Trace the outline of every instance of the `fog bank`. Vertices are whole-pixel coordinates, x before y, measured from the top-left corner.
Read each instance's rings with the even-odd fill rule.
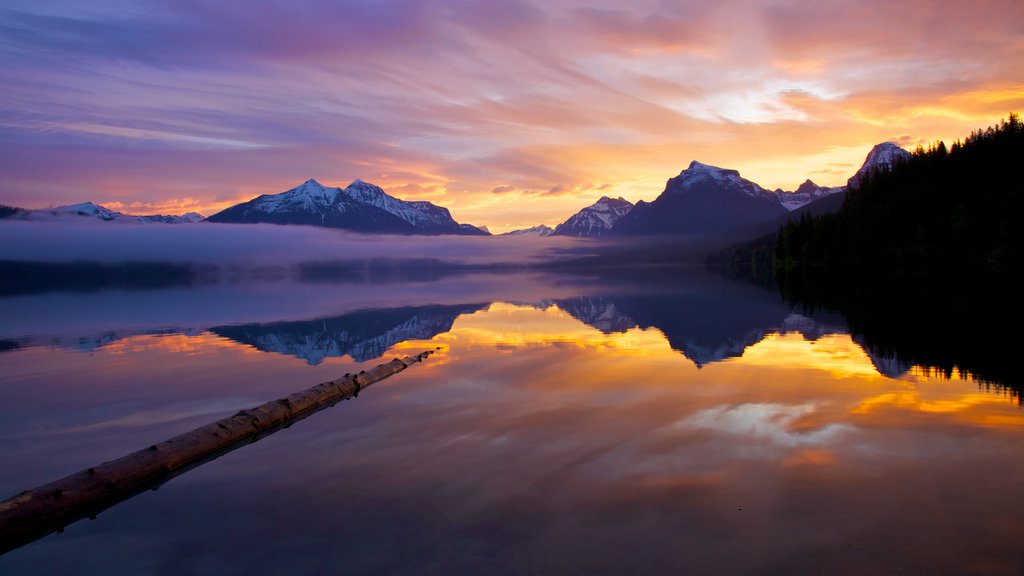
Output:
[[[364,235],[341,230],[303,226],[282,226],[266,224],[223,224],[207,223],[175,225],[111,225],[103,222],[46,222],[0,221],[0,260],[51,262],[94,261],[104,263],[135,262],[168,262],[240,267],[289,266],[311,261],[383,260],[408,260],[427,259],[463,265],[514,264],[534,264],[561,257],[587,255],[601,246],[598,241],[561,237],[513,237]]]

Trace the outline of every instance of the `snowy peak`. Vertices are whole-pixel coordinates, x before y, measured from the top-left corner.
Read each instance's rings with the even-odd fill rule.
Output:
[[[459,223],[458,226],[461,234],[466,235],[490,236],[492,235],[487,226],[476,226],[466,223]]]
[[[177,224],[201,222],[205,219],[202,215],[192,212],[182,215],[134,215],[121,213],[90,201],[76,204],[59,206],[51,209],[31,210],[18,210],[7,216],[14,219],[38,221],[82,221],[78,219],[95,220],[106,222],[137,224]]]
[[[555,228],[552,234],[557,235],[581,237],[595,237],[607,234],[618,221],[633,209],[633,204],[623,198],[610,198],[603,195],[596,203],[584,208]]]
[[[795,194],[809,194],[814,192],[822,188],[809,179],[807,179],[796,189]]]
[[[755,198],[772,196],[772,193],[764,189],[755,183],[741,177],[737,170],[726,169],[702,163],[695,160],[690,163],[688,168],[684,170],[676,177],[669,180],[665,193],[685,193],[689,190],[700,185],[710,185],[718,187],[737,190],[750,197]]]
[[[896,165],[910,158],[911,154],[897,145],[891,142],[885,142],[874,146],[867,156],[861,168],[848,180],[848,187],[853,188],[858,186],[865,175],[881,170],[890,170]]]
[[[865,167],[876,168],[882,166],[892,168],[896,162],[910,158],[911,154],[897,145],[891,142],[886,142],[875,145],[869,153],[865,162]]]
[[[52,209],[51,212],[55,214],[72,214],[84,216],[94,216],[102,220],[108,221],[113,220],[123,215],[119,212],[114,211],[100,205],[95,204],[89,201],[83,203],[61,206]]]
[[[182,224],[188,224],[202,222],[206,218],[195,212],[190,212],[182,215],[149,215],[139,216],[121,215],[125,219],[134,219],[139,222],[144,223]]]
[[[404,201],[388,195],[382,188],[356,178],[342,192],[349,197],[360,202],[379,208],[400,218],[415,227],[425,229],[458,229],[458,225],[447,208],[436,205],[428,201]]]
[[[310,212],[322,214],[329,210],[340,192],[338,188],[325,187],[315,180],[310,179],[302,184],[285,192],[278,194],[260,196],[254,202],[254,208],[267,212]]]
[[[502,234],[502,236],[529,236],[546,237],[551,235],[554,233],[554,229],[542,224],[537,226],[525,229],[516,230]]]
[[[379,186],[357,179],[344,188],[324,186],[311,178],[299,186],[282,193],[260,196],[248,202],[235,205],[211,217],[210,221],[230,223],[265,223],[308,225],[347,229],[370,233],[487,235],[476,227],[463,227],[453,219],[448,209],[425,201],[407,202],[388,195]]]
[[[787,212],[775,194],[740,176],[738,171],[716,167],[693,160],[678,176],[668,179],[664,191],[651,203],[640,202],[615,225],[614,233],[628,235],[687,235],[716,234],[769,221]]]
[[[338,188],[330,188],[324,186],[314,179],[309,179],[299,186],[287,192],[297,195],[304,195],[316,197],[331,196],[332,194]]]
[[[705,175],[714,179],[727,179],[739,177],[738,171],[731,169],[725,169],[693,160],[687,169],[680,174],[690,174],[695,176],[700,175]]]
[[[362,179],[354,179],[343,191],[350,196],[365,201],[371,201],[378,200],[384,196],[389,196],[379,187],[361,180]]]
[[[793,192],[787,192],[780,189],[773,192],[779,201],[787,210],[792,211],[809,203],[828,196],[845,191],[845,187],[829,187],[819,186],[809,179],[807,179]]]

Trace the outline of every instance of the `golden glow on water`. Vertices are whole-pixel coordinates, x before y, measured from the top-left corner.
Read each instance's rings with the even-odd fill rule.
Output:
[[[505,303],[494,303],[486,309],[469,315],[460,316],[452,331],[438,336],[436,340],[450,345],[456,343],[470,346],[509,347],[545,347],[555,345],[594,350],[614,350],[618,353],[639,356],[671,352],[663,334],[656,329],[643,330],[638,328],[607,334],[581,322],[554,304],[542,309]]]
[[[176,334],[136,335],[111,342],[103,347],[104,352],[113,355],[120,355],[154,351],[176,354],[194,354],[203,353],[215,348],[228,348],[244,352],[259,352],[250,347],[205,332],[197,335]]]
[[[687,573],[695,555],[705,555],[700,573],[760,573],[766,565],[786,574],[789,561],[852,549],[858,562],[866,549],[916,559],[912,573],[971,572],[988,545],[1013,568],[1024,528],[1024,502],[1015,496],[1024,480],[1019,461],[1024,412],[1007,394],[982,390],[975,380],[900,367],[868,354],[846,333],[807,338],[818,331],[774,333],[754,323],[707,323],[692,330],[684,313],[648,329],[632,326],[596,299],[592,302],[475,305],[437,316],[425,313],[365,315],[366,324],[305,321],[227,331],[248,344],[212,333],[127,336],[12,351],[0,363],[0,454],[22,476],[8,482],[10,493],[137,449],[234,412],[395,357],[440,347],[438,353],[360,396],[191,473],[155,497],[133,501],[134,510],[160,502],[150,517],[163,519],[177,497],[188,506],[187,535],[203,529],[203,539],[230,533],[258,500],[272,518],[302,519],[266,527],[270,535],[243,532],[245,541],[277,542],[284,529],[295,548],[374,536],[383,550],[413,526],[431,535],[430,551],[436,541],[455,542],[471,533],[473,550],[504,551],[510,540],[540,558],[566,554],[565,541],[584,551],[570,559],[576,563],[592,558],[595,541],[629,557],[650,545],[680,559],[667,573]],[[398,342],[378,356],[358,363],[345,353],[367,358],[408,327],[433,337]],[[751,557],[750,569],[722,569],[723,560]],[[224,493],[189,497],[189,490],[206,489],[214,478]],[[885,572],[853,564],[850,573]],[[603,556],[591,572],[608,568]],[[340,525],[353,533],[339,538]]]
[[[942,414],[986,424],[1005,423],[1016,426],[1024,422],[1024,417],[1005,396],[978,391],[976,382],[962,377],[949,380],[916,368],[895,379],[879,373],[866,351],[847,334],[829,334],[810,341],[799,333],[770,333],[760,341],[746,347],[740,356],[709,363],[698,369],[682,351],[672,349],[663,333],[656,328],[637,328],[607,334],[582,322],[555,305],[540,307],[497,302],[482,310],[458,317],[451,330],[428,341],[408,341],[395,346],[397,352],[440,346],[443,353],[432,358],[433,370],[443,371],[442,365],[454,372],[466,364],[495,354],[529,356],[531,366],[515,365],[530,378],[519,385],[550,390],[584,389],[597,390],[627,387],[630,391],[671,389],[676,396],[663,399],[665,403],[698,399],[702,408],[721,402],[732,405],[750,403],[795,407],[797,414],[783,419],[790,431],[819,429],[828,423],[884,411]],[[676,403],[674,410],[688,410]]]
[[[811,341],[799,333],[771,333],[744,348],[742,344],[705,342],[695,346],[698,354],[713,349],[718,356],[699,365],[687,356],[685,337],[681,349],[674,349],[661,329],[635,327],[607,333],[581,321],[556,304],[526,305],[499,302],[455,318],[450,330],[427,340],[406,340],[393,345],[381,358],[368,360],[364,365],[437,347],[441,351],[402,380],[425,378],[439,391],[457,394],[466,387],[495,386],[492,392],[572,413],[571,421],[588,403],[601,406],[600,429],[622,427],[624,433],[660,438],[651,447],[662,442],[688,442],[691,435],[723,434],[760,445],[767,442],[786,465],[805,464],[826,465],[837,461],[838,440],[856,430],[893,427],[910,418],[940,419],[952,425],[1020,428],[1024,423],[1024,414],[1004,395],[982,392],[970,378],[946,378],[915,368],[894,379],[880,374],[869,355],[847,334],[830,334]],[[130,358],[164,371],[203,366],[205,375],[238,363],[274,369],[300,370],[308,380],[292,384],[287,380],[272,381],[273,389],[287,389],[334,377],[358,364],[349,355],[328,357],[314,370],[288,349],[264,350],[207,332],[192,334],[136,335],[112,340],[95,351],[111,359],[104,369],[109,374],[131,373]],[[529,425],[545,429],[550,413],[522,408],[515,426]],[[419,390],[388,385],[397,399]],[[573,397],[573,406],[563,405],[562,393]],[[539,394],[524,399],[516,396],[528,390]],[[587,434],[587,423],[573,434]],[[481,423],[479,435],[493,423]]]
[[[915,413],[935,415],[942,415],[946,420],[968,422],[983,426],[1024,426],[1024,412],[1016,408],[1003,395],[981,392],[963,393],[964,389],[977,388],[973,383],[965,381],[930,381],[902,390],[865,398],[851,414],[864,415],[894,416],[900,413]]]
[[[880,374],[867,353],[848,334],[830,334],[811,341],[799,333],[769,333],[761,340],[745,347],[740,355],[711,362],[698,369],[682,350],[674,350],[660,329],[635,327],[606,333],[575,318],[557,305],[526,305],[498,302],[478,311],[457,316],[450,330],[429,339],[397,342],[384,356],[417,353],[427,348],[441,348],[419,371],[457,378],[468,362],[488,364],[488,358],[506,358],[523,376],[517,385],[534,389],[596,391],[628,388],[631,393],[671,390],[672,396],[663,398],[663,404],[683,413],[727,405],[778,406],[771,418],[791,432],[819,429],[829,423],[856,418],[861,424],[910,412],[935,415],[986,426],[1024,426],[1024,416],[1003,395],[978,391],[976,382],[956,372],[951,380],[915,367],[895,380]],[[129,336],[103,344],[101,353],[116,357],[132,355],[165,356],[237,354],[279,362],[279,356],[205,331],[195,334],[166,334]],[[324,370],[354,362],[350,356],[326,358]],[[819,456],[804,455],[806,459],[824,460]],[[715,418],[734,418],[724,412]]]
[[[749,366],[766,366],[786,368],[807,368],[824,371],[836,378],[880,376],[878,372],[863,349],[847,335],[834,334],[825,336],[815,341],[807,341],[800,333],[776,334],[769,334],[764,340],[746,349],[741,359],[735,360]]]

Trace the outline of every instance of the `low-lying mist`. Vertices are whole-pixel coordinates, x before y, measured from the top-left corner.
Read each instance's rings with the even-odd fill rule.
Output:
[[[513,237],[364,235],[341,230],[303,226],[283,226],[267,224],[223,224],[207,223],[176,225],[127,225],[113,226],[103,222],[38,222],[0,221],[0,260],[28,262],[95,262],[107,264],[128,262],[187,263],[239,270],[273,267],[293,268],[309,262],[399,262],[430,261],[451,265],[479,266],[494,265],[529,265],[557,259],[589,255],[601,246],[599,242],[563,237]]]

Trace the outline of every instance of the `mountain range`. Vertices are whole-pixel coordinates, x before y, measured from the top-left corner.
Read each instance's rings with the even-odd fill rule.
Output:
[[[59,221],[72,220],[82,217],[97,219],[108,222],[142,224],[184,224],[200,222],[205,219],[201,214],[190,212],[183,215],[134,215],[126,214],[89,202],[60,206],[54,208],[31,210],[4,206],[0,206],[0,218],[6,218],[20,220],[45,221]]]
[[[506,235],[593,237],[667,235],[698,236],[750,229],[754,226],[784,223],[789,213],[802,210],[817,212],[836,210],[847,188],[857,186],[864,176],[875,170],[886,170],[911,155],[893,143],[882,143],[872,149],[861,167],[848,181],[847,186],[822,187],[807,179],[793,193],[780,190],[770,191],[740,176],[739,172],[693,161],[686,169],[667,181],[664,191],[652,202],[640,201],[634,204],[623,198],[602,197],[552,229],[545,225],[511,232]],[[456,222],[447,208],[425,201],[406,201],[391,196],[375,185],[356,179],[345,188],[325,186],[312,179],[283,193],[262,195],[214,214],[205,220],[222,223],[268,223],[290,225],[308,225],[345,229],[363,233],[384,233],[410,235],[491,235],[487,228]],[[42,210],[29,210],[0,206],[0,218],[31,220],[62,220],[78,217],[88,217],[110,222],[184,224],[204,221],[200,214],[139,216],[120,213],[89,202]]]
[[[548,226],[542,224],[537,226],[525,229],[516,230],[501,234],[501,236],[527,236],[546,237],[553,234],[554,230]]]
[[[717,167],[694,161],[677,176],[668,180],[663,192],[652,202],[641,201],[630,208],[625,208],[629,203],[621,198],[617,201],[604,197],[592,206],[588,206],[554,229],[555,233],[576,236],[705,235],[740,230],[751,230],[760,225],[784,223],[790,213],[800,210],[815,212],[837,210],[847,189],[856,186],[864,175],[876,170],[888,170],[896,163],[907,159],[912,155],[894,144],[886,142],[875,146],[869,153],[862,166],[848,181],[847,186],[822,187],[807,179],[794,193],[781,190],[769,191],[754,183],[741,177],[737,171]],[[620,208],[616,211],[611,210],[612,205]]]
[[[324,186],[311,178],[298,187],[279,194],[262,195],[252,200],[228,208],[207,218],[209,222],[238,223],[301,224],[353,230],[358,232],[437,235],[444,234],[467,235],[489,235],[486,231],[467,224],[460,224],[453,219],[448,209],[426,201],[407,202],[388,195],[379,187],[357,179],[345,188]]]

